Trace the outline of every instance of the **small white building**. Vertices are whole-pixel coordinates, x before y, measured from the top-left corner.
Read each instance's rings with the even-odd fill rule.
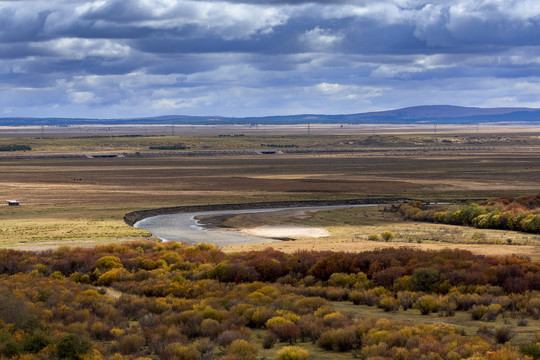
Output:
[[[19,201],[15,200],[7,200],[8,205],[11,206],[18,206],[20,205]]]

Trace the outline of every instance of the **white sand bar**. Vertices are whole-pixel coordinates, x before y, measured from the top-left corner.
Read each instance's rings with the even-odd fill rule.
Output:
[[[249,229],[242,229],[242,233],[261,237],[278,238],[318,238],[330,236],[330,233],[326,229],[299,225],[267,225]]]

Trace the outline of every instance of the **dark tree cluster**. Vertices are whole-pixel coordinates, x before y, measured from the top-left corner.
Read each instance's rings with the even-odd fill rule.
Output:
[[[27,145],[0,145],[0,152],[22,151],[26,151],[31,150],[31,147]]]

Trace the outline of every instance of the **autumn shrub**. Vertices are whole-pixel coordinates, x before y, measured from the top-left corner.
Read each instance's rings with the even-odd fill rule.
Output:
[[[355,284],[357,279],[356,278],[355,274],[337,273],[335,273],[330,275],[328,282],[329,285],[335,287],[350,288]]]
[[[498,344],[503,344],[510,341],[515,335],[515,334],[510,327],[504,326],[498,326],[500,327],[496,327],[493,333],[495,340]]]
[[[540,298],[536,297],[538,298],[534,298],[530,299],[527,305],[527,312],[532,318],[536,320],[540,319]]]
[[[379,302],[378,307],[382,309],[386,312],[394,312],[398,311],[400,304],[399,300],[391,296],[384,296]]]
[[[264,349],[271,349],[275,344],[277,340],[277,338],[274,332],[270,331],[268,331],[264,333],[262,345]]]
[[[319,317],[312,315],[305,315],[299,320],[298,325],[300,328],[300,335],[303,342],[306,338],[311,340],[314,344],[318,340],[320,336],[324,329],[324,325],[323,320]]]
[[[275,355],[275,360],[309,360],[312,358],[311,357],[308,351],[300,347],[294,346],[287,346],[283,348]]]
[[[2,355],[8,358],[14,358],[19,356],[22,351],[22,348],[20,344],[11,337],[6,338],[8,339],[2,339],[2,341],[0,344],[0,355]]]
[[[346,300],[348,295],[348,291],[345,289],[337,287],[330,287],[326,289],[325,298],[331,301],[341,301]]]
[[[173,344],[173,350],[174,358],[180,360],[198,360],[200,359],[200,355],[196,348],[193,346],[179,345]]]
[[[282,316],[277,316],[273,317],[266,322],[266,326],[269,330],[270,329],[277,326],[281,326],[287,323],[290,323],[291,321]]]
[[[265,307],[255,307],[254,305],[242,303],[232,307],[229,312],[229,316],[233,316],[241,319],[242,322],[246,325],[253,328],[264,327],[267,320],[274,316],[274,311]],[[263,317],[260,316],[264,311],[268,314]]]
[[[473,294],[459,294],[456,299],[457,309],[457,310],[466,311],[470,310],[476,303],[478,296],[479,295]]]
[[[397,294],[397,298],[399,302],[403,309],[404,310],[406,310],[411,309],[416,299],[416,295],[413,293],[409,291],[399,291]]]
[[[312,313],[321,307],[327,305],[328,301],[320,297],[306,297],[296,301],[294,305],[295,312],[299,314],[307,314]]]
[[[441,298],[438,303],[438,307],[439,315],[442,316],[448,316],[446,317],[454,316],[457,308],[457,305],[453,298],[452,298],[448,296],[444,296],[446,297]]]
[[[414,270],[411,276],[411,282],[413,286],[414,290],[418,291],[427,292],[432,292],[435,288],[436,285],[440,278],[440,274],[438,270],[433,268],[420,268],[415,270]]]
[[[364,304],[369,306],[373,306],[378,304],[380,300],[383,296],[391,296],[391,292],[385,288],[381,286],[380,286],[364,291],[363,290],[361,302],[359,303]]]
[[[433,296],[429,295],[425,295],[419,298],[418,298],[414,305],[414,307],[421,311],[422,316],[423,315],[427,315],[436,310],[438,305],[437,301]]]
[[[474,306],[473,306],[470,312],[471,318],[473,320],[481,320],[484,316],[487,313],[488,309],[486,306],[482,305],[476,305]]]
[[[394,238],[395,236],[396,235],[392,232],[387,230],[385,232],[384,230],[381,234],[382,239],[387,242]]]
[[[127,279],[129,275],[128,271],[122,268],[114,268],[110,270],[99,276],[97,283],[99,285],[105,286],[109,286],[113,283],[118,281],[122,281]]]
[[[115,268],[122,268],[123,266],[122,262],[118,257],[114,256],[104,256],[99,259],[95,264],[95,268],[102,270],[109,270]]]
[[[324,349],[328,350],[332,350],[341,352],[348,351],[354,348],[359,348],[360,343],[357,337],[355,327],[349,327],[351,328],[337,329],[330,330],[323,332],[318,340],[318,345]]]
[[[427,297],[436,303],[430,309],[444,315],[456,310],[467,311],[479,306],[488,307],[483,319],[488,319],[490,311],[530,321],[538,307],[536,284],[540,270],[537,262],[514,256],[499,257],[479,256],[461,250],[425,251],[410,249],[388,249],[362,253],[301,252],[288,254],[273,250],[226,254],[216,249],[202,250],[197,247],[178,244],[140,242],[135,244],[117,245],[73,250],[68,248],[38,253],[0,250],[0,348],[0,358],[18,358],[22,360],[57,359],[58,340],[67,333],[74,333],[80,340],[88,336],[95,342],[95,351],[73,357],[89,359],[182,358],[240,360],[242,355],[224,352],[236,340],[249,341],[251,330],[247,327],[263,329],[268,322],[268,330],[257,332],[268,345],[279,339],[292,343],[308,341],[317,342],[333,351],[356,350],[350,356],[409,360],[425,358],[455,360],[460,358],[519,359],[519,354],[510,346],[498,347],[493,339],[495,331],[487,329],[490,339],[467,336],[451,325],[407,324],[397,320],[356,318],[337,311],[325,298],[346,299],[341,295],[334,297],[331,292],[346,294],[353,303],[379,306],[392,311],[398,302],[402,308],[418,307]],[[24,342],[40,331],[56,341],[34,354],[40,346],[23,348]],[[95,263],[107,256],[117,257],[124,267],[96,268]],[[100,275],[125,274],[123,278],[111,276],[110,285],[123,294],[117,300],[102,277],[102,288],[96,288]],[[517,287],[528,291],[508,293],[509,283],[520,277],[522,281]],[[250,280],[274,277],[267,269],[279,269],[279,278],[265,282]],[[65,278],[54,279],[47,276],[58,270]],[[175,348],[186,347],[184,355],[175,354]],[[91,286],[81,283],[82,276],[87,276]],[[217,266],[217,277],[208,277]],[[420,293],[419,288],[432,290]],[[255,265],[261,259],[263,267]]]
[[[222,347],[225,347],[231,344],[233,341],[238,340],[249,340],[249,335],[243,332],[236,330],[226,330],[217,337],[216,342],[216,343]]]
[[[538,343],[534,343],[524,344],[519,347],[521,354],[531,357],[533,360],[537,360],[540,359],[540,342],[536,342]]]
[[[371,234],[368,236],[368,240],[373,241],[379,241],[380,239],[379,235],[377,234]]]
[[[200,327],[200,331],[202,336],[212,338],[210,339],[215,339],[222,332],[222,328],[221,324],[217,321],[213,319],[206,319],[201,322]]]
[[[136,354],[140,349],[142,347],[146,344],[146,340],[143,335],[135,334],[126,334],[119,337],[116,341],[116,345],[119,351],[123,354]]]
[[[92,343],[82,338],[75,334],[69,334],[64,336],[63,336],[56,346],[57,350],[57,354],[60,359],[78,360],[83,355],[89,352],[92,348]]]
[[[502,306],[499,304],[492,304],[488,306],[485,315],[485,317],[487,321],[495,321],[497,317],[502,311]]]
[[[42,331],[38,331],[28,335],[23,339],[22,344],[22,349],[24,352],[37,354],[37,353],[47,346],[52,343],[52,341],[49,336],[45,334]]]
[[[349,300],[353,302],[354,305],[358,305],[362,303],[364,298],[364,291],[353,291],[349,293]]]
[[[392,266],[373,273],[372,278],[373,283],[378,286],[382,286],[388,289],[391,289],[395,282],[400,278],[406,273],[406,268],[399,266]]]
[[[336,328],[345,326],[349,321],[349,320],[346,316],[339,312],[333,312],[329,314],[326,314],[323,318],[323,322],[325,326],[333,328]]]
[[[288,342],[292,345],[301,335],[301,330],[299,326],[291,322],[286,323],[281,325],[272,326],[271,331],[275,333],[278,339],[283,342]]]
[[[69,279],[75,282],[79,283],[86,284],[90,283],[90,276],[86,274],[84,274],[77,272],[73,272],[69,277]]]
[[[256,347],[245,340],[241,339],[238,339],[233,341],[230,345],[227,346],[225,350],[225,354],[239,357],[240,359],[249,360],[255,360],[258,351]]]
[[[382,343],[374,345],[363,346],[360,352],[360,358],[365,359],[387,359],[387,357],[390,353],[389,354],[390,350],[389,347],[386,343],[382,342]]]

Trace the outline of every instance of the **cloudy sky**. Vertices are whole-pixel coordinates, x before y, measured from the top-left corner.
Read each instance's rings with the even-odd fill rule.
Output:
[[[220,1],[178,0],[36,0],[0,0],[0,116],[126,117],[171,114],[244,116],[310,113],[353,113],[425,104],[446,104],[487,107],[510,106],[540,107],[540,0],[232,0]]]

